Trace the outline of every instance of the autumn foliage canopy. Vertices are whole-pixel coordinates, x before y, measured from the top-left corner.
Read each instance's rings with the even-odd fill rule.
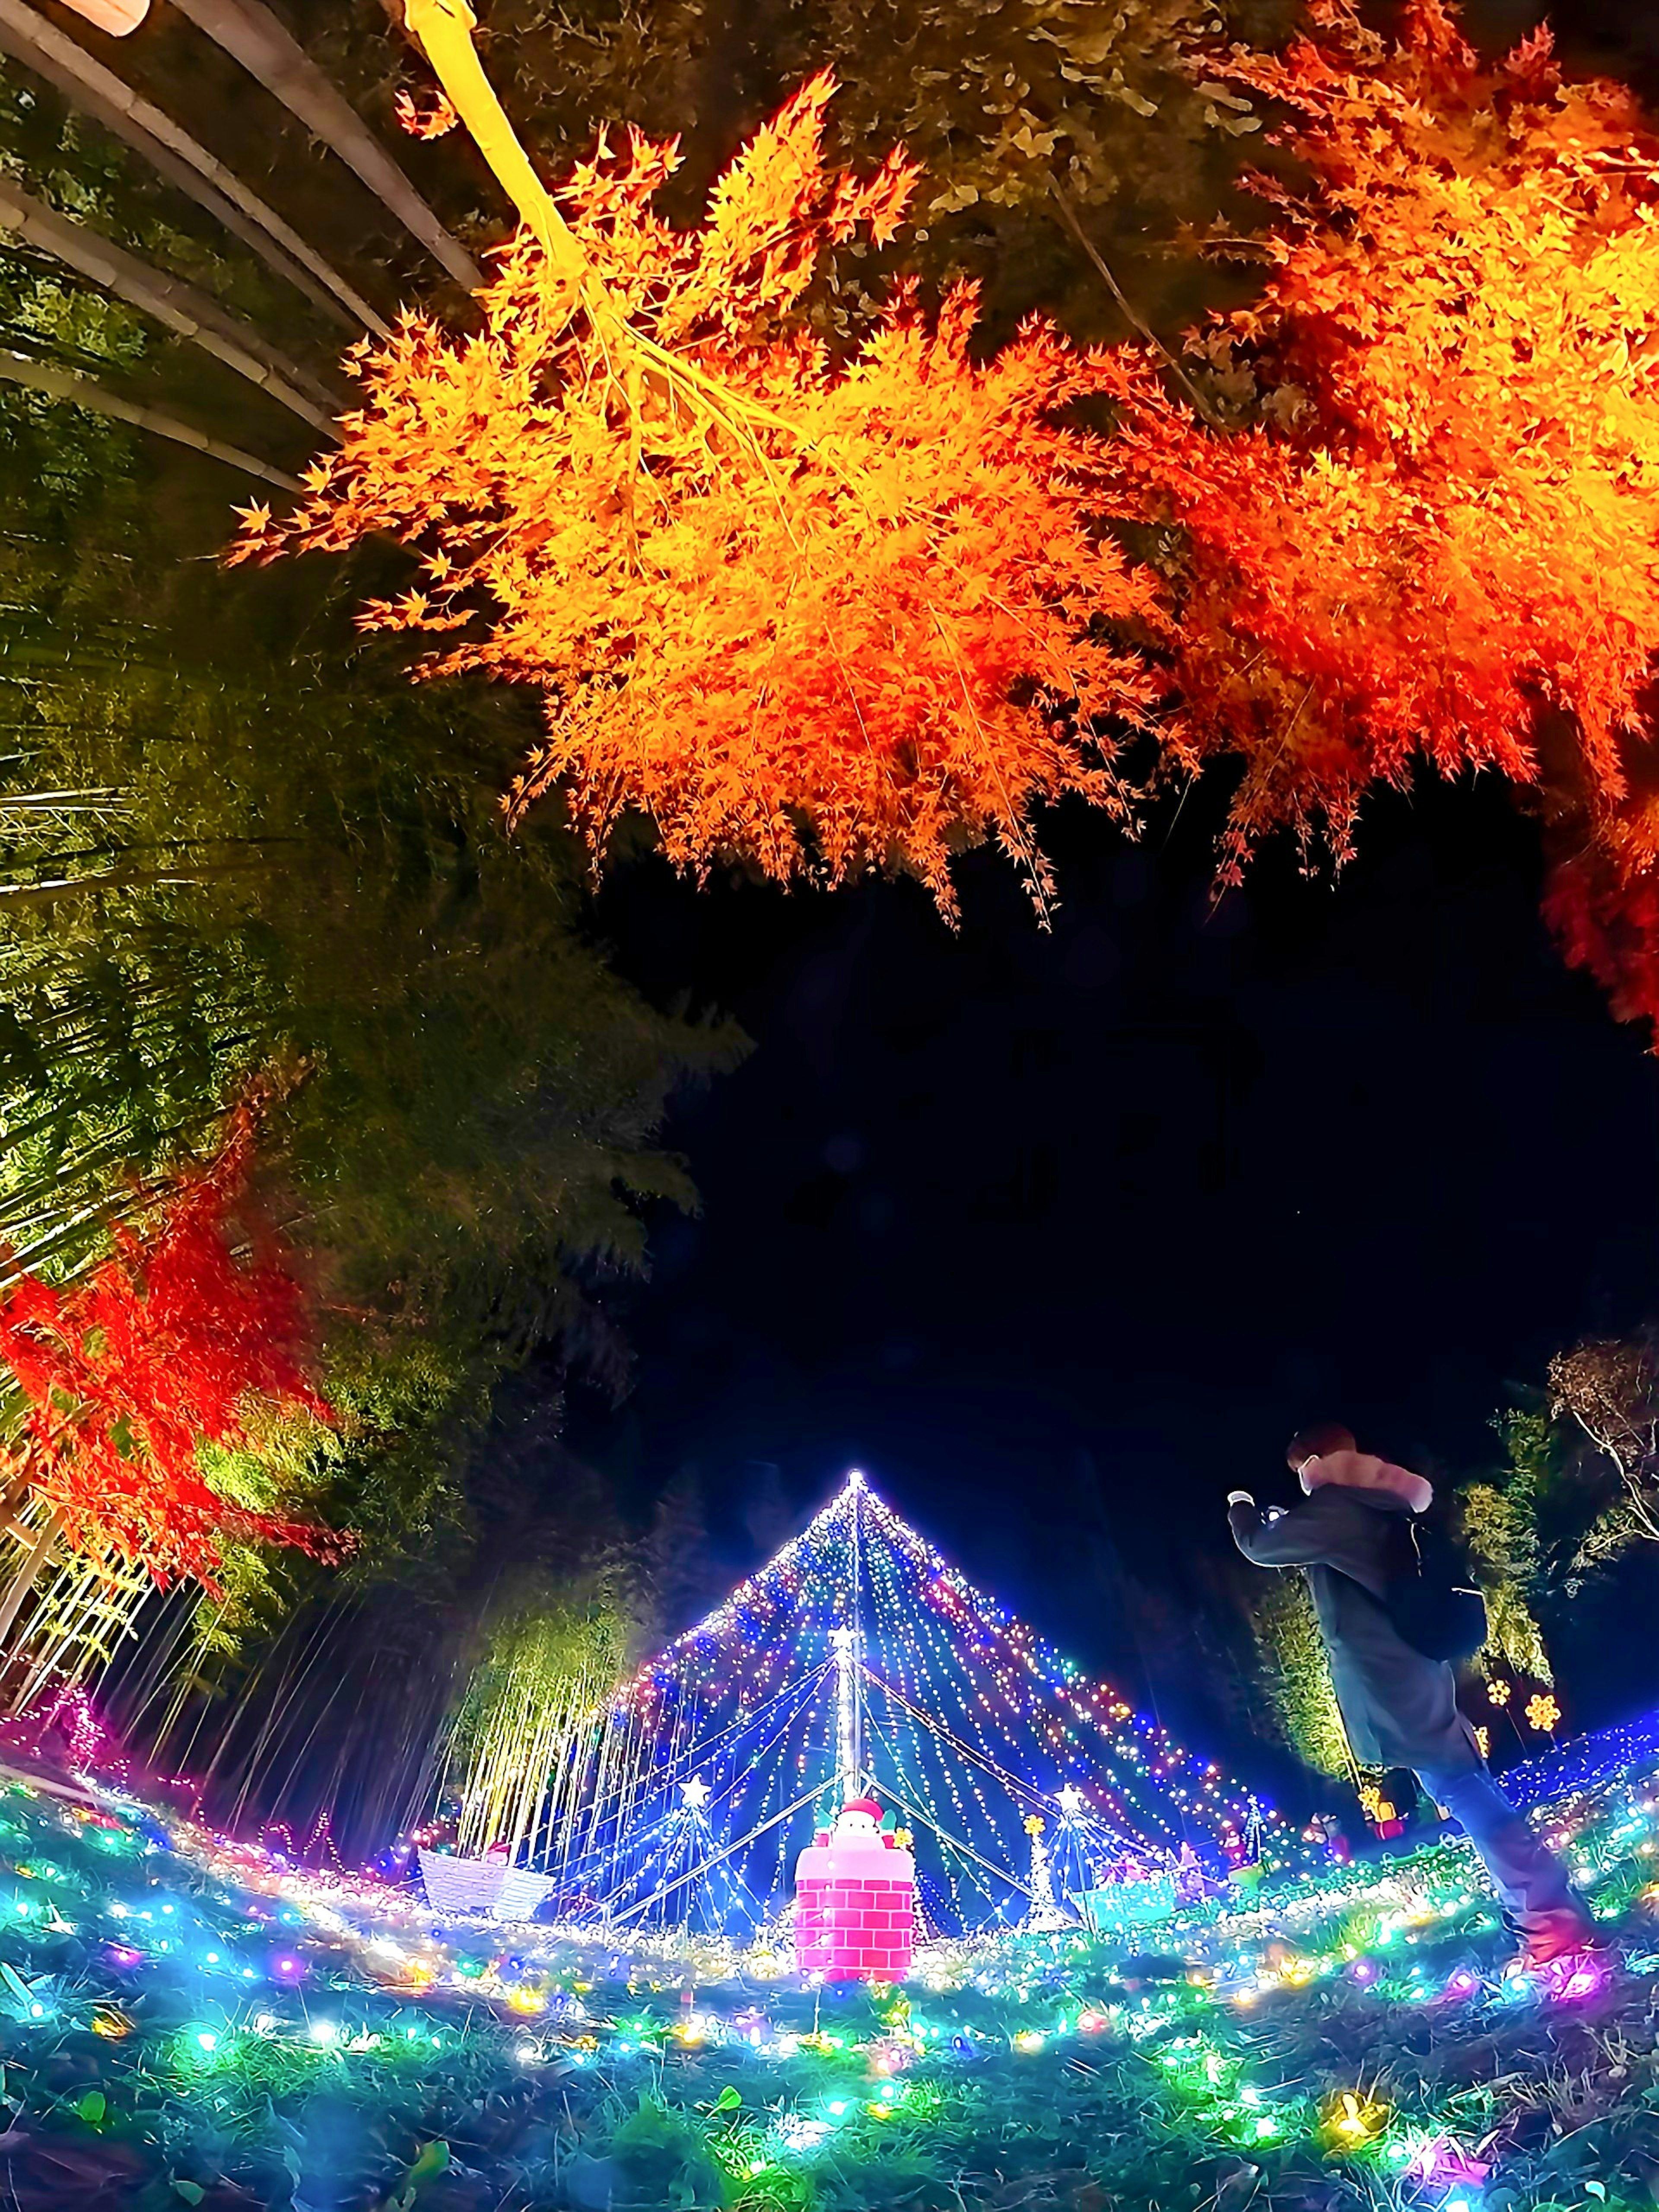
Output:
[[[975,296],[959,289],[932,319],[901,289],[850,362],[787,321],[829,245],[893,231],[913,182],[900,160],[864,181],[825,177],[819,135],[830,84],[818,78],[759,134],[717,187],[703,228],[675,231],[651,212],[675,150],[635,136],[574,173],[559,198],[576,239],[630,325],[703,380],[704,405],[664,391],[578,307],[533,236],[521,231],[483,299],[483,331],[459,340],[419,316],[361,362],[367,398],[296,514],[279,523],[256,509],[240,547],[244,558],[289,546],[338,549],[378,530],[421,547],[422,586],[368,611],[377,626],[453,635],[428,672],[478,667],[542,689],[548,735],[511,797],[514,813],[561,783],[597,849],[623,808],[647,808],[675,861],[701,871],[716,854],[738,854],[781,880],[813,867],[832,882],[867,864],[910,866],[951,906],[948,852],[991,830],[1042,878],[1025,822],[1032,801],[1070,788],[1115,805],[1109,749],[1090,733],[1091,717],[1144,723],[1162,680],[1109,641],[1095,614],[1129,623],[1151,607],[1152,590],[1089,526],[1076,474],[1081,441],[1053,418],[1092,378],[1089,362],[1037,325],[982,367],[971,357]]]
[[[1237,755],[1244,765],[1234,805],[1233,861],[1261,833],[1285,823],[1346,854],[1360,796],[1377,781],[1404,785],[1420,757],[1445,775],[1493,769],[1528,790],[1558,856],[1547,904],[1571,958],[1592,966],[1625,1012],[1659,1016],[1659,789],[1651,766],[1650,687],[1659,635],[1659,142],[1622,87],[1563,83],[1542,33],[1493,70],[1480,67],[1437,0],[1417,0],[1397,47],[1364,29],[1344,0],[1315,7],[1316,32],[1278,58],[1233,56],[1231,76],[1290,113],[1280,138],[1297,163],[1295,186],[1261,180],[1275,216],[1261,296],[1206,333],[1217,396],[1246,395],[1246,419],[1223,428],[1176,398],[1146,355],[1117,355],[1112,380],[1126,411],[1110,459],[1138,481],[1147,513],[1179,526],[1185,556],[1173,590],[1186,743],[1195,762]]]
[[[274,1246],[246,1262],[234,1253],[227,1237],[246,1172],[252,1140],[252,1121],[239,1116],[216,1158],[179,1181],[144,1224],[115,1230],[113,1253],[86,1277],[61,1290],[24,1273],[0,1291],[0,1357],[21,1389],[27,1409],[11,1443],[9,1473],[60,1516],[67,1542],[93,1554],[110,1551],[148,1568],[159,1583],[190,1574],[210,1587],[227,1540],[295,1546],[322,1557],[338,1552],[327,1531],[245,1510],[216,1492],[203,1475],[198,1444],[246,1448],[254,1408],[301,1407],[324,1419],[330,1411],[307,1381],[302,1294]]]
[[[651,211],[674,154],[636,137],[574,173],[561,205],[622,321],[598,321],[526,230],[507,249],[477,337],[457,339],[421,317],[361,362],[366,399],[294,516],[250,515],[241,557],[389,532],[421,550],[422,586],[368,611],[377,625],[448,635],[426,671],[480,667],[542,689],[548,734],[510,797],[513,812],[559,784],[598,851],[622,810],[647,809],[670,856],[696,871],[735,853],[780,878],[898,864],[920,872],[950,911],[949,854],[989,830],[1046,883],[1030,810],[1066,791],[1125,809],[1120,744],[1148,732],[1166,769],[1233,763],[1238,775],[1224,873],[1276,828],[1346,857],[1363,795],[1416,772],[1498,772],[1521,788],[1552,843],[1548,909],[1571,958],[1595,969],[1622,1012],[1659,1018],[1659,782],[1650,767],[1650,697],[1659,619],[1659,143],[1621,88],[1563,82],[1542,35],[1492,69],[1478,64],[1441,0],[1413,0],[1397,44],[1364,28],[1349,0],[1315,0],[1311,31],[1276,58],[1234,50],[1206,65],[1279,116],[1284,173],[1256,180],[1273,210],[1260,296],[1192,337],[1179,378],[1146,346],[1085,354],[1035,325],[988,362],[972,352],[973,295],[958,290],[930,318],[902,287],[850,358],[832,356],[799,312],[823,250],[897,225],[912,179],[901,159],[864,183],[827,179],[818,154],[827,81],[810,84],[734,164],[698,229],[672,231]],[[701,380],[690,404],[629,346],[630,331]],[[1086,394],[1115,402],[1115,426],[1085,430],[1062,410]],[[1155,561],[1128,562],[1112,524],[1152,522]]]

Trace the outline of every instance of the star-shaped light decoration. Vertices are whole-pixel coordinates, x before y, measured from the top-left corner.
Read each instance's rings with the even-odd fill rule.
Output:
[[[681,1785],[684,1807],[688,1809],[701,1810],[707,1805],[711,1793],[708,1784],[700,1777],[694,1777]]]
[[[1057,1792],[1057,1802],[1063,1814],[1071,1818],[1082,1810],[1085,1802],[1083,1793],[1073,1784],[1067,1784]]]

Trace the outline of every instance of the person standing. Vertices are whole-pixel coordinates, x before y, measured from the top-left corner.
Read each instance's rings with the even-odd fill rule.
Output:
[[[1433,1499],[1427,1479],[1358,1450],[1351,1431],[1326,1424],[1298,1433],[1285,1452],[1307,1500],[1282,1513],[1264,1514],[1245,1490],[1229,1493],[1229,1522],[1238,1549],[1256,1565],[1305,1570],[1350,1747],[1361,1765],[1409,1768],[1431,1797],[1460,1823],[1488,1871],[1509,1925],[1520,1934],[1526,1964],[1541,1966],[1583,1949],[1595,1940],[1595,1923],[1559,1865],[1492,1780],[1457,1700],[1452,1667],[1415,1649],[1396,1628],[1386,1601],[1401,1534]]]

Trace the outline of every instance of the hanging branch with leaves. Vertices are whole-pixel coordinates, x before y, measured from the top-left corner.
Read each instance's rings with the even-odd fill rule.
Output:
[[[295,1407],[326,1421],[330,1410],[307,1378],[304,1297],[276,1242],[261,1237],[252,1257],[240,1257],[230,1241],[252,1156],[255,1117],[246,1109],[234,1115],[216,1158],[177,1181],[143,1224],[114,1228],[111,1255],[65,1288],[22,1273],[0,1291],[0,1355],[23,1401],[7,1447],[10,1497],[38,1499],[71,1548],[141,1562],[158,1584],[189,1574],[211,1589],[224,1544],[231,1540],[296,1547],[319,1556],[338,1556],[342,1540],[318,1527],[245,1506],[211,1486],[203,1468],[202,1448],[251,1449],[260,1410]]]
[[[1122,810],[1105,724],[1145,726],[1162,684],[1117,639],[1152,614],[1152,590],[1091,526],[1077,468],[1084,441],[1055,416],[1094,383],[1093,364],[1037,324],[986,365],[972,358],[975,295],[960,288],[931,321],[902,288],[852,358],[836,361],[796,315],[823,252],[862,231],[878,243],[892,234],[913,179],[899,158],[862,181],[825,175],[819,143],[829,79],[807,85],[731,167],[698,229],[673,230],[652,211],[676,151],[635,135],[577,168],[554,204],[500,113],[453,4],[416,0],[409,12],[446,88],[526,217],[482,303],[484,331],[465,340],[410,316],[391,344],[359,354],[365,398],[291,517],[250,510],[238,557],[345,546],[380,531],[420,548],[422,586],[367,611],[370,626],[453,635],[423,673],[480,667],[544,691],[549,732],[509,797],[514,817],[562,783],[597,855],[625,808],[648,809],[669,856],[694,872],[735,854],[781,881],[896,864],[920,874],[951,913],[950,854],[990,832],[1019,860],[1040,899],[1049,878],[1028,823],[1033,805],[1070,790]]]
[[[1404,787],[1421,760],[1446,775],[1493,769],[1521,787],[1547,823],[1557,859],[1547,905],[1571,960],[1593,968],[1625,1014],[1659,1016],[1659,786],[1650,768],[1650,692],[1659,630],[1659,139],[1623,86],[1564,82],[1541,32],[1493,69],[1479,63],[1440,0],[1413,0],[1397,46],[1365,28],[1348,0],[1319,0],[1310,33],[1279,57],[1233,53],[1227,75],[1290,112],[1279,140],[1297,169],[1257,183],[1273,208],[1273,264],[1260,299],[1212,324],[1188,356],[1230,406],[1235,427],[1218,430],[1186,404],[1145,354],[1114,356],[1111,378],[1124,414],[1110,462],[1139,481],[1142,514],[1177,532],[1178,673],[1188,717],[1176,749],[1190,763],[1242,760],[1227,860],[1231,873],[1262,834],[1283,825],[1346,856],[1361,798],[1378,783]]]

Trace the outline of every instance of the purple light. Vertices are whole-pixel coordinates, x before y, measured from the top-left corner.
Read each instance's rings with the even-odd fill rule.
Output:
[[[276,1978],[289,1981],[296,1981],[303,1976],[306,1969],[303,1962],[291,1956],[278,1957],[273,1963],[272,1972]]]
[[[1606,1986],[1610,1978],[1609,1970],[1606,1963],[1589,1954],[1582,1954],[1573,1960],[1556,1963],[1571,1967],[1552,1993],[1560,2001],[1583,2001],[1596,1995]]]
[[[1529,1988],[1549,2003],[1581,2002],[1594,1997],[1607,1987],[1613,1972],[1608,1962],[1596,1953],[1581,1950],[1539,1964],[1527,1966],[1508,1985],[1521,1992]]]
[[[1381,1970],[1376,1961],[1368,1958],[1361,1958],[1354,1962],[1350,1970],[1351,1978],[1360,1986],[1369,1986],[1377,1979]]]
[[[1492,2171],[1491,2166],[1476,2159],[1453,2139],[1440,2136],[1424,2146],[1407,2167],[1407,2175],[1417,2180],[1444,2185],[1481,2184]]]

